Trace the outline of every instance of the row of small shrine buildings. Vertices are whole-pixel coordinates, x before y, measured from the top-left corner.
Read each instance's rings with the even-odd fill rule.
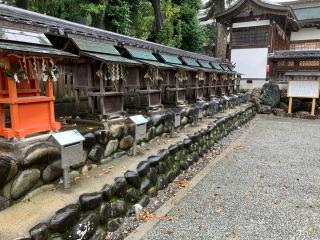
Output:
[[[43,92],[47,91],[46,80],[51,78],[57,81],[52,85],[56,106],[61,102],[75,101],[75,105],[71,104],[57,109],[58,116],[72,114],[76,111],[89,110],[83,102],[89,102],[91,112],[103,115],[118,113],[127,108],[143,108],[148,110],[157,108],[163,103],[177,106],[192,102],[202,101],[217,96],[233,94],[239,83],[238,76],[230,64],[222,63],[215,58],[170,47],[63,20],[29,11],[0,4],[0,48],[1,90],[3,99],[10,99],[10,93],[18,97],[40,96]],[[8,82],[9,78],[16,81],[15,92],[10,91]],[[6,103],[10,100],[1,100]]]
[[[227,51],[226,56],[235,66],[235,70],[242,73],[241,87],[248,88],[260,87],[268,81],[277,82],[281,87],[286,87],[289,80],[319,80],[320,72],[320,0],[308,0],[281,2],[274,2],[271,0],[239,0],[231,7],[225,11],[217,15],[216,21],[225,26],[229,30],[225,34],[225,42],[220,42],[219,46],[227,43]]]

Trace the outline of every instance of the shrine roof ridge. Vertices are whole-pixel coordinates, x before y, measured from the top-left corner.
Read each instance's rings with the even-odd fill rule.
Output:
[[[42,31],[47,31],[44,33],[51,33],[58,34],[61,36],[67,36],[68,33],[95,38],[102,40],[111,41],[120,46],[130,46],[147,49],[151,50],[158,53],[165,53],[174,55],[178,55],[182,57],[188,57],[200,60],[212,62],[216,62],[220,61],[216,58],[205,55],[176,48],[132,37],[97,28],[92,27],[46,15],[10,6],[4,4],[0,4],[0,20],[9,22],[26,24],[42,28]]]
[[[286,17],[288,21],[288,27],[292,28],[293,31],[296,31],[300,29],[300,26],[298,22],[296,14],[290,6],[284,5],[267,0],[238,0],[237,2],[230,7],[220,13],[216,14],[216,18],[217,22],[225,24],[230,24],[235,16],[236,16],[247,7],[248,8],[250,9],[253,5],[266,9],[272,12],[273,14]]]
[[[283,11],[288,11],[295,16],[293,12],[291,7],[287,5],[284,5],[267,0],[250,0],[259,6],[272,9],[274,10]],[[249,0],[238,0],[236,3],[222,12],[216,15],[217,18],[230,13],[235,10],[244,3]]]

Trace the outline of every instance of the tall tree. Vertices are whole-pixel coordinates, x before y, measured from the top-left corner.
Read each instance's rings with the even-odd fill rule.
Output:
[[[209,0],[203,7],[207,12],[205,16],[199,19],[204,22],[212,19],[213,20],[217,14],[225,10],[226,6],[230,6],[235,0]],[[226,41],[227,35],[228,34],[226,29],[222,24],[216,23],[216,24],[211,26],[213,27],[212,31],[216,31],[216,39],[215,43],[216,49],[215,56],[224,59],[226,58],[226,51],[227,45]]]
[[[16,6],[20,8],[27,9],[29,8],[29,1],[27,0],[16,0],[15,5],[16,3]]]
[[[154,12],[155,22],[155,31],[157,32],[161,31],[161,30],[163,26],[163,16],[162,16],[160,0],[150,0],[152,4]]]
[[[181,16],[180,18],[182,22],[182,43],[181,48],[185,50],[194,51],[200,51],[205,39],[205,32],[203,27],[200,23],[198,19],[198,13],[201,7],[201,0],[183,0],[181,5]]]

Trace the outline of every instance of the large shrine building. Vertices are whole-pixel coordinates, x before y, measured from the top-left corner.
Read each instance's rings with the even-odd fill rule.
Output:
[[[223,24],[229,29],[228,46],[226,57],[235,65],[235,69],[242,74],[241,88],[251,88],[260,87],[267,82],[278,82],[282,87],[286,87],[288,81],[294,77],[303,78],[315,78],[319,75],[320,57],[320,31],[319,27],[320,19],[320,0],[295,1],[280,3],[276,3],[264,0],[240,0],[234,5],[222,13],[217,15],[217,21]]]

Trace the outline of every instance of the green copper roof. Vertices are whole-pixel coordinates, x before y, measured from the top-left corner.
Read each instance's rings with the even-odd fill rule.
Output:
[[[178,56],[174,55],[163,54],[159,54],[163,60],[167,63],[174,64],[180,64],[181,66],[182,62],[178,59]]]
[[[196,59],[189,58],[185,57],[182,58],[185,63],[190,66],[200,67],[201,66],[197,63]]]
[[[133,58],[146,60],[157,61],[157,60],[153,54],[152,55],[152,51],[137,49],[135,48],[125,47],[129,53]]]
[[[294,10],[295,13],[299,21],[311,19],[320,19],[320,7],[314,7],[312,8],[308,8],[298,9]]]
[[[81,51],[91,52],[107,54],[115,55],[119,55],[120,57],[120,54],[112,44],[97,42],[85,40],[74,38],[72,38],[72,40],[77,46]]]
[[[212,69],[212,67],[209,62],[203,61],[199,61],[200,65],[205,68]]]
[[[70,53],[55,49],[49,46],[39,46],[28,44],[22,43],[0,42],[0,49],[6,52],[20,52],[26,54],[35,55],[39,55],[44,56],[42,55],[55,56],[60,56],[73,58],[77,58],[79,56]]]
[[[17,30],[12,29],[0,28],[0,40],[3,40],[13,42],[17,42],[29,44],[43,45],[48,46],[52,46],[52,45],[45,35],[42,33],[38,33],[25,31]]]
[[[212,62],[211,65],[217,70],[223,70],[221,66],[217,63],[216,62]]]
[[[123,64],[136,65],[141,65],[139,62],[126,58],[119,56],[106,54],[92,53],[87,52],[83,52],[83,55],[85,55],[92,58],[105,62],[111,62]]]
[[[220,64],[220,66],[221,66],[223,70],[227,71],[231,71],[230,70],[227,65],[223,64]]]

